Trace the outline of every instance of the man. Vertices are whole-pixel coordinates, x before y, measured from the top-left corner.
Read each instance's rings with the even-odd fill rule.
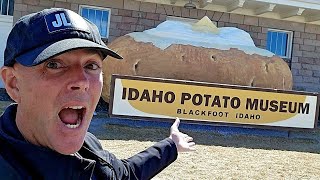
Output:
[[[121,60],[120,55],[109,49],[102,41],[96,26],[70,10],[53,8],[42,11],[22,17],[14,26],[8,38],[4,56],[4,65],[1,70],[1,75],[8,94],[16,103],[8,107],[0,119],[0,177],[6,179],[149,179],[158,173],[177,158],[177,152],[194,150],[194,144],[192,138],[178,131],[179,119],[171,126],[170,137],[126,160],[119,160],[112,154],[103,150],[97,138],[93,135],[87,132],[92,117],[102,91],[102,61],[108,55]]]

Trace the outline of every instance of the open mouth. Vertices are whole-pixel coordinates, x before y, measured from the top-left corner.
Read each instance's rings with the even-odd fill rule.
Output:
[[[62,109],[59,113],[60,120],[65,124],[65,126],[71,129],[75,129],[75,128],[79,127],[83,119],[86,109],[84,106],[69,106],[71,107],[66,107]]]

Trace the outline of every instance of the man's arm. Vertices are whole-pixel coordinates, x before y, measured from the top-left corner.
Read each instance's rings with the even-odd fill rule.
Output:
[[[193,142],[191,137],[179,131],[178,128],[180,120],[177,118],[175,122],[171,127],[170,133],[170,137],[163,140],[157,143],[145,150],[127,159],[121,160],[117,159],[113,154],[108,152],[104,150],[98,140],[93,134],[87,133],[85,140],[85,147],[88,147],[92,152],[105,160],[108,164],[100,169],[110,170],[116,175],[108,174],[111,176],[116,176],[117,179],[140,179],[138,180],[150,179],[174,161],[177,159],[178,152],[189,151],[194,150],[195,143]],[[95,168],[99,168],[100,164]]]
[[[17,171],[17,170],[14,169],[1,155],[0,153],[0,177],[10,180],[11,179],[20,179],[21,177]]]
[[[132,170],[137,178],[138,179],[149,179],[151,178],[160,172],[169,165],[177,159],[178,152],[177,151],[176,145],[174,143],[170,138],[167,138],[157,143],[145,150],[133,156],[126,160],[121,160],[129,167],[130,167],[131,172]]]
[[[99,141],[93,134],[87,133],[84,146],[79,152],[84,158],[88,158],[97,160],[95,172],[97,177],[102,178],[109,178],[113,177],[115,179],[137,179],[141,180],[145,179],[149,179],[154,176],[171,163],[177,158],[177,149],[173,141],[169,137],[159,142],[145,150],[127,159],[120,160],[113,154],[103,149]]]

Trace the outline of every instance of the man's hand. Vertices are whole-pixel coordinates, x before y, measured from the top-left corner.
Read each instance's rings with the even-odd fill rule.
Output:
[[[193,138],[188,135],[181,132],[180,132],[178,128],[180,123],[180,119],[178,118],[177,117],[175,121],[173,124],[170,129],[170,137],[168,137],[172,139],[176,145],[178,152],[182,152],[193,151],[195,150],[195,143],[193,142]]]

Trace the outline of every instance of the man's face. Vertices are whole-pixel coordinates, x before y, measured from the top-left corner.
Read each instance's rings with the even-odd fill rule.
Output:
[[[50,59],[43,63],[33,67],[25,67],[17,63],[14,66],[14,70],[18,92],[18,108],[16,122],[19,129],[27,140],[31,143],[50,148],[62,154],[70,154],[78,151],[81,147],[95,109],[100,97],[102,88],[102,57],[95,51],[84,49],[79,49],[67,52]]]

